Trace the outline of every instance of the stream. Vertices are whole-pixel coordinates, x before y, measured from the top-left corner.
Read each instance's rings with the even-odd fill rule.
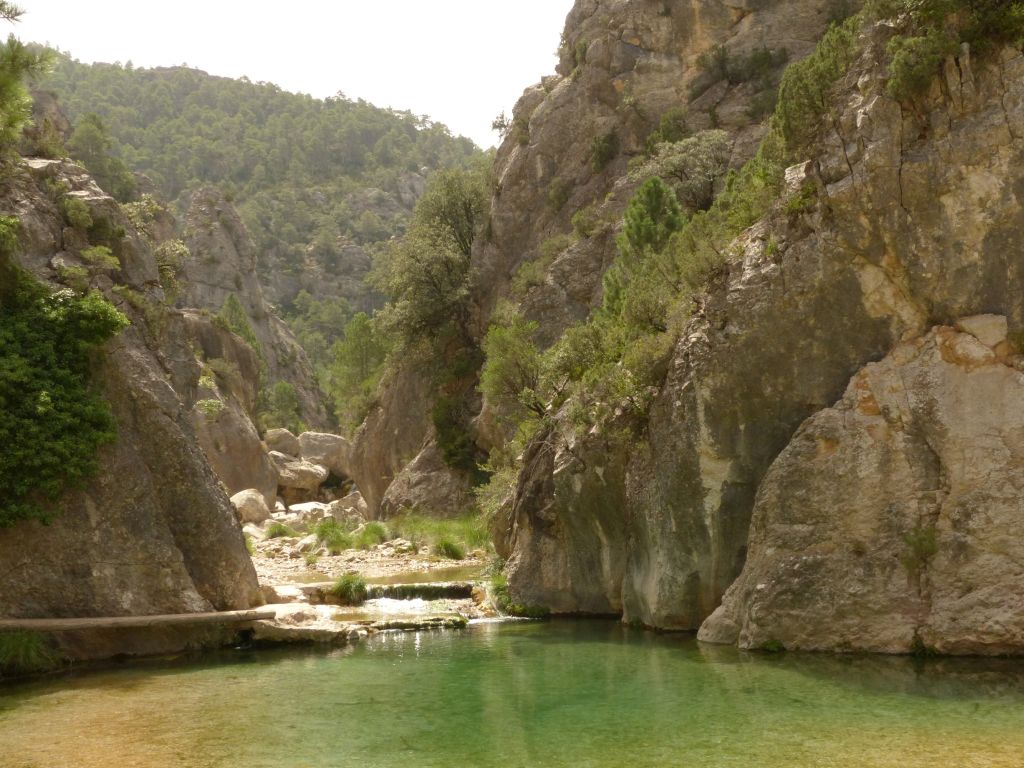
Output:
[[[660,635],[604,621],[477,622],[465,630],[380,634],[361,644],[338,649],[234,650],[188,658],[141,662],[0,687],[0,763],[7,768],[335,768],[342,766],[659,766],[762,768],[996,766],[1024,766],[1024,660],[915,660],[903,658],[757,654],[697,644],[691,636]]]

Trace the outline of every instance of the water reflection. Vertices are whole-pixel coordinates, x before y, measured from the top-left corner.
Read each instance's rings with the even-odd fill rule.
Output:
[[[497,766],[707,766],[931,768],[938,765],[1020,766],[1024,747],[1024,662],[1004,660],[958,660],[917,665],[906,659],[749,654],[732,649],[697,645],[692,638],[641,632],[606,622],[478,624],[465,631],[385,634],[354,650],[220,654],[198,663],[138,666],[16,687],[0,693],[0,749],[17,765],[97,767],[109,765],[207,767],[462,765]]]

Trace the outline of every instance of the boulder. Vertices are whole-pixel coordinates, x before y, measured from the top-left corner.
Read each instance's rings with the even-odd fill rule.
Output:
[[[852,378],[840,402],[808,419],[772,465],[759,490],[752,518],[749,553],[743,572],[699,631],[700,640],[751,648],[781,646],[792,649],[905,653],[930,649],[943,654],[1007,654],[1024,652],[1024,541],[1019,534],[1024,521],[1024,375],[1014,367],[1020,360],[990,354],[984,363],[976,350],[988,350],[973,336],[940,326],[918,340],[900,345],[879,363],[869,364]]]
[[[279,492],[285,503],[289,506],[307,501],[314,500],[321,484],[328,478],[329,473],[326,468],[306,461],[289,456],[277,451],[271,451],[269,455],[278,471],[279,479]]]
[[[298,456],[307,461],[326,467],[333,474],[341,478],[350,478],[351,471],[350,467],[352,446],[349,440],[339,435],[316,432],[303,432],[298,439],[299,451]]]
[[[282,428],[273,428],[266,431],[264,437],[264,441],[270,451],[277,451],[291,457],[299,457],[301,453],[300,444],[298,438],[289,430]]]
[[[270,518],[271,514],[263,494],[258,489],[247,489],[234,494],[230,499],[238,514],[240,520],[243,524],[258,524]]]

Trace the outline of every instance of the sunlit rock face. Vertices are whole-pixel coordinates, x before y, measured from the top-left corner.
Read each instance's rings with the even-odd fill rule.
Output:
[[[776,644],[795,649],[901,652],[930,649],[943,653],[1000,654],[1024,650],[1024,598],[1019,587],[1024,576],[1024,542],[1018,534],[1024,515],[1024,360],[1006,340],[1005,317],[986,316],[961,323],[966,333],[942,326],[911,342],[897,346],[886,358],[857,372],[839,403],[809,418],[773,464],[760,487],[753,515],[746,568],[700,631],[700,639],[755,648]]]
[[[107,344],[95,360],[94,381],[109,402],[117,430],[116,442],[100,449],[97,475],[63,496],[55,506],[49,526],[27,521],[0,531],[0,615],[18,618],[137,615],[246,608],[260,601],[256,575],[231,503],[201,448],[191,421],[201,373],[190,322],[181,312],[166,310],[154,254],[113,199],[103,193],[80,167],[70,161],[31,159],[14,169],[0,192],[0,210],[19,218],[22,233],[17,262],[39,280],[58,290],[68,266],[81,265],[82,234],[66,224],[52,194],[58,188],[86,204],[93,221],[105,220],[113,231],[125,231],[118,241],[119,269],[90,277],[90,283],[129,316],[133,325]],[[165,650],[184,647],[190,637],[165,637],[166,643],[125,635],[98,638],[87,654],[100,656],[130,650],[126,643],[139,641],[138,648]]]
[[[861,38],[863,54],[837,86],[834,125],[789,176],[817,184],[823,199],[813,209],[794,215],[776,209],[737,240],[726,272],[710,287],[674,351],[665,384],[655,402],[644,434],[627,451],[605,451],[603,462],[573,458],[600,449],[601,436],[584,437],[585,448],[555,434],[552,454],[566,460],[527,461],[506,515],[495,526],[510,563],[512,594],[565,611],[583,610],[581,594],[605,594],[601,606],[648,625],[677,629],[698,629],[745,566],[754,501],[766,473],[806,419],[838,402],[853,374],[934,326],[985,312],[1005,317],[1011,334],[1024,327],[1022,156],[1024,128],[1024,59],[1012,49],[981,60],[964,57],[948,65],[915,110],[904,109],[885,92],[887,30],[877,27]],[[593,514],[593,485],[603,485],[610,508]],[[924,642],[956,652],[967,651],[970,643],[941,645],[935,632]],[[912,635],[904,632],[890,647],[906,647]],[[1008,629],[1006,647],[1020,642]]]

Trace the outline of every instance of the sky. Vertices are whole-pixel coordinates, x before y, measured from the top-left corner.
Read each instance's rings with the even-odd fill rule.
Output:
[[[131,62],[137,67],[188,65],[212,74],[274,83],[285,89],[323,98],[341,92],[350,98],[427,116],[448,126],[453,134],[468,136],[483,148],[499,143],[490,123],[502,111],[509,113],[524,89],[554,71],[561,30],[574,0],[292,0],[286,2],[259,0],[180,0],[172,3],[149,0],[16,0],[26,13],[11,30],[24,42],[49,43],[83,62]]]

